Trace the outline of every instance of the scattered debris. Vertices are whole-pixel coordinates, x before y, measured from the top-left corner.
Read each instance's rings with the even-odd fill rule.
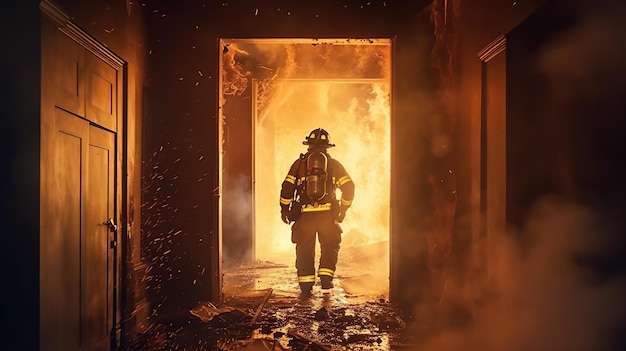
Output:
[[[141,344],[137,344],[126,350],[174,350],[259,351],[326,351],[351,350],[387,351],[407,344],[401,333],[406,326],[399,311],[383,298],[373,300],[344,291],[340,279],[336,279],[335,286],[330,293],[322,293],[320,286],[314,286],[312,298],[302,300],[298,298],[299,290],[298,285],[285,280],[285,275],[290,273],[291,266],[262,263],[252,267],[238,267],[236,271],[229,272],[223,300],[218,303],[202,302],[190,311],[188,323],[154,327]]]
[[[218,308],[209,301],[200,303],[195,309],[190,310],[190,314],[194,316],[199,318],[203,322],[208,323],[212,321],[216,316],[220,315],[223,320],[225,315],[237,310],[232,307],[222,307]]]
[[[251,322],[252,324],[256,323],[260,313],[267,302],[273,291],[273,289],[271,288],[267,290],[269,291],[268,292],[259,306]]]

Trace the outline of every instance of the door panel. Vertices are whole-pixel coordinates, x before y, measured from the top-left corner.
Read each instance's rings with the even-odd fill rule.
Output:
[[[108,336],[112,326],[113,268],[113,251],[110,245],[112,238],[112,233],[106,223],[108,219],[114,219],[114,137],[112,133],[94,126],[89,126],[89,142],[87,167],[86,192],[88,199],[85,205],[86,229],[82,242],[81,268],[83,272],[82,297],[84,302],[82,313],[82,339],[85,345],[95,346],[102,345],[108,345]]]
[[[56,34],[56,40],[57,44],[56,55],[55,83],[56,87],[55,100],[57,106],[80,116],[85,116],[85,89],[83,75],[85,49],[57,29]]]
[[[42,240],[44,247],[42,258],[48,263],[43,271],[41,283],[53,288],[54,293],[42,294],[42,304],[46,310],[46,314],[55,318],[45,326],[55,330],[48,335],[42,349],[59,350],[109,350],[110,332],[112,328],[114,251],[110,245],[113,235],[106,223],[109,218],[115,219],[115,137],[113,133],[92,125],[88,121],[56,108],[55,158],[53,168],[54,188],[51,193],[57,196],[53,201],[56,218]]]
[[[44,335],[41,350],[79,350],[80,317],[80,246],[83,221],[81,220],[82,206],[82,183],[85,177],[83,167],[87,156],[84,152],[88,135],[88,123],[60,109],[55,109],[54,159],[50,161],[47,174],[53,179],[49,183],[48,209],[54,214],[45,220],[41,238],[42,252],[42,267],[41,284],[46,293],[41,295]]]
[[[86,112],[85,117],[91,121],[110,130],[115,131],[117,127],[117,71],[112,67],[91,53],[86,52],[86,71],[85,75],[86,87]]]

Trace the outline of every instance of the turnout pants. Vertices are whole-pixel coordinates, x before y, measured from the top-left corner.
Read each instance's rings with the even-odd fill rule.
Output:
[[[304,212],[300,218],[292,225],[292,242],[296,244],[296,265],[299,284],[302,291],[306,292],[311,290],[316,280],[315,271],[315,262],[316,236],[320,243],[321,253],[317,274],[322,280],[331,281],[334,276],[340,246],[342,229],[335,221],[330,210],[326,211],[312,212]]]

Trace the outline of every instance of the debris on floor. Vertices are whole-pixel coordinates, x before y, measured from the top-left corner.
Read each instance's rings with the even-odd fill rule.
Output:
[[[336,277],[334,287],[329,292],[316,285],[310,298],[300,298],[298,284],[285,279],[295,275],[291,266],[267,263],[258,265],[230,268],[224,286],[224,299],[218,303],[202,302],[189,311],[189,320],[184,327],[160,326],[154,329],[150,340],[134,350],[161,350],[278,351],[316,351],[359,350],[386,351],[402,344],[400,333],[405,324],[399,311],[382,296],[374,297],[348,293],[343,289],[340,276]]]

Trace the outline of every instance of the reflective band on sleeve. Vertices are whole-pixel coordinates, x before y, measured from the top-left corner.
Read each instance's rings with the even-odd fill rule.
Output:
[[[347,183],[352,181],[350,177],[348,176],[343,176],[345,177],[341,177],[337,182],[338,186],[340,187]]]
[[[295,184],[295,180],[296,180],[295,176],[291,175],[287,175],[285,179],[285,182],[292,183],[290,184]]]
[[[299,283],[315,283],[315,275],[307,275],[303,276],[298,276],[298,279]]]
[[[334,275],[334,270],[327,268],[319,268],[318,272],[318,276],[328,276],[333,277]]]
[[[285,199],[287,198],[280,197],[280,204],[285,205],[289,205],[291,201],[291,199]]]
[[[346,206],[351,206],[352,202],[350,199],[350,201],[348,200],[341,199],[341,205]]]

